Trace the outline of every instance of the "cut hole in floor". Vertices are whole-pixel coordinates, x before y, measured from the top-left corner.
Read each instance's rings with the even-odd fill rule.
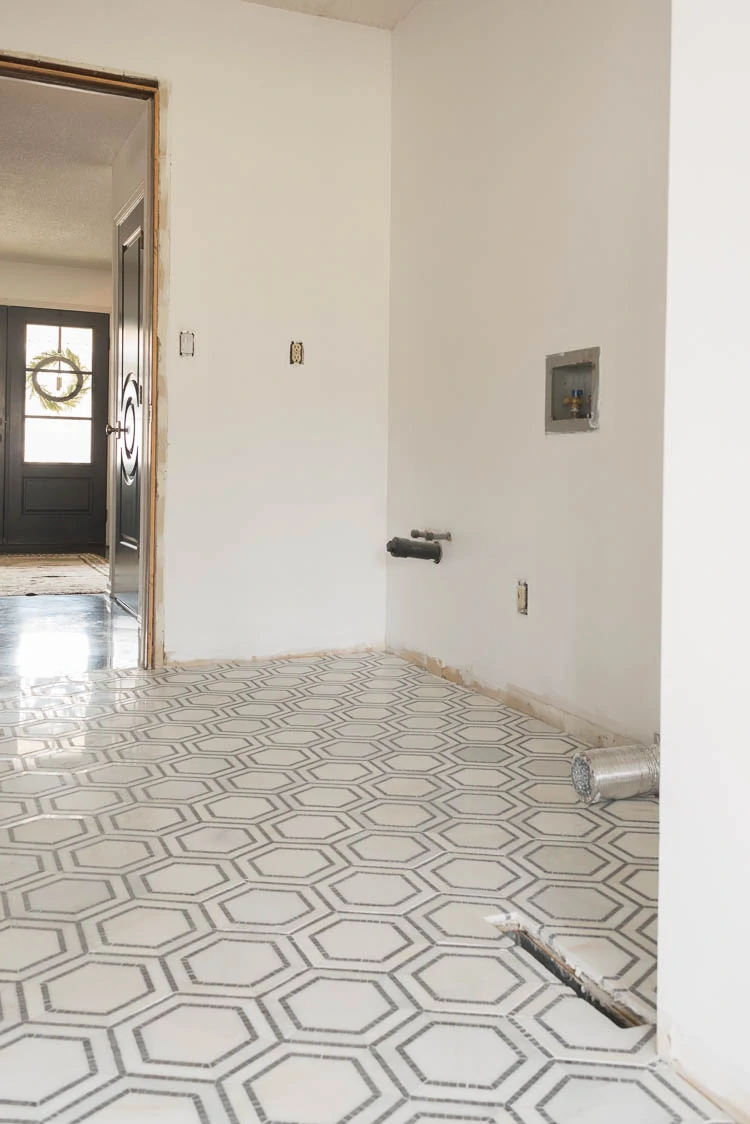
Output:
[[[513,939],[518,947],[525,951],[548,972],[568,987],[580,998],[596,1009],[618,1027],[624,1029],[645,1025],[646,1020],[623,1004],[615,1001],[599,988],[575,972],[538,938],[522,928],[504,929],[505,934]]]

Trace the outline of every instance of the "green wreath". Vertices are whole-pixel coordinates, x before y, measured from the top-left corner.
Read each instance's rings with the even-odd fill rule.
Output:
[[[92,374],[81,371],[81,359],[67,347],[63,352],[55,350],[42,353],[33,359],[26,376],[27,393],[37,399],[42,408],[51,413],[60,414],[72,409],[79,396],[89,388]],[[40,386],[38,377],[40,372],[56,363],[68,365],[69,370],[58,372],[60,383],[63,376],[70,376],[70,381],[67,386],[59,386],[57,394],[51,394]]]

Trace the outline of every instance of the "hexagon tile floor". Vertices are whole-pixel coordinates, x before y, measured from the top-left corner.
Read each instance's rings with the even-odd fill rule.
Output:
[[[652,1025],[621,1031],[552,977],[485,919],[501,910],[520,910],[562,948],[589,958],[603,976],[646,1006],[652,1003],[655,962],[656,805],[635,800],[589,810],[577,805],[568,777],[573,741],[534,721],[386,655],[141,672],[96,672],[75,679],[6,681],[0,687],[0,859],[3,891],[0,930],[0,1121],[111,1124],[435,1124],[456,1121],[490,1124],[661,1124],[727,1119],[655,1059]]]

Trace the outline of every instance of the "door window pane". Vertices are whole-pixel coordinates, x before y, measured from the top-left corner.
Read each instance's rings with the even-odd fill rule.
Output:
[[[92,371],[93,330],[89,328],[52,325],[26,324],[26,369],[32,368],[41,356],[53,352],[71,353],[82,371]]]
[[[73,327],[63,327],[61,330],[60,349],[63,353],[70,351],[77,357],[80,370],[91,372],[92,368],[93,331],[89,328]]]
[[[25,445],[25,463],[91,463],[92,380],[93,329],[29,324],[26,328]]]
[[[25,421],[25,440],[24,459],[26,463],[91,463],[91,420],[58,417],[50,418],[29,417]]]
[[[26,331],[26,365],[27,369],[32,366],[36,357],[43,353],[59,350],[60,330],[59,326],[31,324],[27,324]]]
[[[92,418],[91,376],[86,376],[79,393],[66,401],[56,403],[54,399],[65,398],[76,389],[77,381],[73,372],[63,367],[61,372],[46,368],[37,372],[36,384],[49,399],[39,395],[31,380],[27,378],[25,413],[26,417],[63,418],[69,417]],[[56,404],[60,409],[55,409]]]

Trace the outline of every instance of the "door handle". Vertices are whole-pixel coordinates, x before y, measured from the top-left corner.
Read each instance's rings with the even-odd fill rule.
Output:
[[[114,434],[119,435],[125,432],[124,427],[118,424],[114,426],[108,423],[106,425],[106,433],[108,437]]]

